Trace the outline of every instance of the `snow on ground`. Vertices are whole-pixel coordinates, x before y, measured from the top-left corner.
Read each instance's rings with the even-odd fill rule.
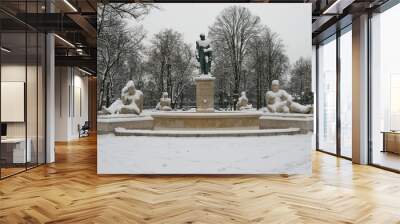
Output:
[[[150,137],[116,136],[112,134],[98,135],[98,172],[102,174],[283,174],[311,174],[311,134],[307,134],[260,137],[187,137],[183,138],[171,137]]]

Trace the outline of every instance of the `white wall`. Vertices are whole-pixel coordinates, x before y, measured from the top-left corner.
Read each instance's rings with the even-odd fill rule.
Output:
[[[68,104],[69,98],[68,91],[70,81],[69,73],[69,68],[65,67],[56,67],[55,70],[55,141],[68,141],[68,131],[69,103]]]
[[[42,67],[38,67],[29,65],[13,63],[11,64],[2,64],[1,68],[2,86],[3,87],[4,82],[17,82],[24,83],[26,88],[14,89],[15,93],[5,92],[7,90],[2,87],[2,98],[9,98],[8,94],[20,94],[19,99],[23,101],[18,103],[15,99],[9,103],[19,104],[19,107],[9,105],[1,107],[2,115],[9,113],[19,114],[21,120],[16,122],[10,122],[6,121],[7,125],[7,137],[12,138],[24,138],[26,135],[29,140],[29,147],[31,150],[32,162],[36,162],[37,158],[39,163],[44,163],[45,156],[45,118],[44,111],[45,101],[44,79],[44,73],[42,73]],[[26,98],[24,94],[26,89]],[[24,116],[26,112],[26,120]],[[53,160],[47,160],[51,162]],[[4,121],[3,116],[2,119]]]
[[[14,64],[8,64],[6,65],[2,65],[1,68],[1,81],[14,81],[25,82],[25,78],[26,70],[25,63],[24,65]],[[25,122],[10,122],[6,124],[8,125],[7,129],[7,136],[10,137],[24,137],[25,135]],[[1,110],[6,110],[6,108],[1,108]]]
[[[56,80],[55,87],[56,85],[55,98],[55,123],[56,127],[55,138],[56,141],[68,141],[79,138],[78,125],[83,125],[88,119],[88,78],[75,68],[69,67],[56,67]]]
[[[37,103],[36,80],[30,76],[33,75],[36,77],[36,66],[27,66],[19,64],[3,64],[1,67],[1,82],[23,82],[28,85],[27,88],[27,121],[15,122],[7,122],[8,126],[7,131],[9,137],[25,137],[25,126],[28,125],[28,136],[34,132],[36,136],[37,124],[36,126],[37,120],[36,107],[38,106]],[[0,108],[4,112],[11,108]],[[26,82],[26,74],[28,71],[28,82]],[[21,107],[22,113],[24,113],[25,108]],[[42,103],[39,107],[43,106]],[[8,96],[2,96],[3,98]]]
[[[74,87],[73,97],[74,101],[72,105],[75,107],[71,109],[72,113],[71,125],[72,129],[71,132],[72,138],[76,138],[79,137],[78,126],[79,125],[83,125],[85,121],[88,121],[88,78],[83,76],[82,77],[80,72],[77,76],[76,73],[76,69],[75,72],[73,85]]]

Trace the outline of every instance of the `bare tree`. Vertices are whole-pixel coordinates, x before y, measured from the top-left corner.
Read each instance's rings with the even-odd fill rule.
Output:
[[[262,82],[265,72],[266,68],[265,63],[267,60],[267,53],[269,53],[265,50],[265,46],[266,41],[261,38],[260,36],[256,36],[252,41],[250,45],[250,50],[248,66],[249,68],[251,67],[250,73],[255,79],[256,101],[256,105],[257,109],[261,108],[262,104]]]
[[[173,108],[177,105],[178,101],[181,108],[183,106],[183,102],[185,98],[185,90],[191,86],[192,82],[192,78],[195,66],[194,63],[194,55],[190,45],[185,43],[180,45],[179,45],[177,50],[179,54],[174,59],[172,64],[173,68],[174,75],[172,81],[173,86],[171,92]]]
[[[309,99],[312,95],[311,78],[311,61],[312,60],[301,57],[293,64],[290,75],[290,85],[289,87],[292,94],[296,96],[301,102],[305,104],[309,104],[312,103],[312,99],[313,98]]]
[[[145,3],[111,3],[107,0],[101,0],[98,5],[97,15],[97,23],[98,57],[98,110],[103,106],[109,106],[112,101],[119,96],[119,90],[121,86],[128,79],[127,74],[131,73],[128,66],[134,57],[140,60],[140,53],[143,49],[142,41],[145,37],[145,33],[142,27],[138,26],[131,29],[128,29],[123,21],[124,18],[131,18],[138,19],[142,18],[149,13],[151,9],[156,8],[155,4]],[[129,57],[130,61],[128,62]]]
[[[214,61],[213,59],[214,66],[212,66],[212,73],[216,78],[216,87],[215,92],[217,99],[216,103],[218,107],[224,108],[229,109],[227,108],[232,108],[234,99],[233,98],[233,88],[235,81],[235,77],[233,74],[233,70],[234,70],[232,65],[230,56],[226,53],[229,49],[226,43],[222,42],[218,43],[214,41],[212,46],[213,50],[213,55]]]
[[[153,39],[151,41],[151,45],[148,50],[148,57],[147,68],[149,73],[153,75],[157,88],[158,95],[161,96],[162,92],[167,91],[172,100],[172,107],[175,107],[177,100],[184,101],[184,91],[190,83],[194,68],[193,58],[194,56],[190,46],[183,42],[182,34],[171,29],[165,29],[154,35]]]
[[[225,50],[224,53],[229,56],[229,62],[232,69],[234,80],[233,90],[235,97],[235,102],[238,97],[244,61],[247,52],[249,43],[258,33],[260,28],[260,18],[251,14],[250,10],[244,7],[238,6],[232,6],[223,10],[217,18],[214,24],[209,29],[209,35],[213,42],[213,46],[220,45]]]
[[[258,108],[262,107],[264,102],[264,92],[269,89],[272,80],[276,80],[285,81],[285,76],[289,67],[289,60],[285,53],[284,46],[281,40],[277,34],[271,31],[268,27],[264,26],[258,35],[250,41],[249,50],[249,56],[246,65],[250,71],[249,75],[253,77],[252,80],[255,80],[252,85],[256,91],[256,95],[255,95],[257,107]],[[249,99],[253,98],[249,95]]]
[[[97,50],[98,64],[98,105],[98,110],[103,106],[109,106],[114,98],[115,92],[113,92],[115,83],[119,83],[121,82],[114,82],[119,79],[121,75],[127,73],[122,71],[126,63],[127,57],[133,53],[142,50],[142,45],[141,43],[145,36],[144,31],[142,27],[137,27],[130,29],[126,29],[125,23],[118,19],[113,20],[114,25],[106,28],[104,33],[98,37],[98,46]]]
[[[97,12],[97,36],[102,35],[105,29],[114,25],[113,22],[119,19],[130,18],[137,20],[142,18],[146,15],[153,9],[158,8],[155,4],[149,3],[143,3],[139,2],[135,3],[110,3],[109,0],[99,0]]]

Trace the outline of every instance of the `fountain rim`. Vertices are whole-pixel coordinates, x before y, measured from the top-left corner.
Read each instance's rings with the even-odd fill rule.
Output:
[[[248,112],[236,111],[225,111],[221,112],[217,111],[213,112],[189,112],[185,111],[179,112],[173,111],[175,112],[157,112],[150,114],[151,117],[156,118],[233,118],[254,117],[260,117],[264,114],[261,112],[256,111],[252,112],[246,111]]]

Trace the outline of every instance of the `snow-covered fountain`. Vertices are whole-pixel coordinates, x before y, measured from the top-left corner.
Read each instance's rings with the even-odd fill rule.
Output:
[[[129,81],[122,90],[120,99],[116,101],[109,107],[102,110],[98,116],[98,173],[103,174],[227,174],[311,173],[311,138],[313,126],[312,107],[301,105],[293,101],[291,95],[279,88],[278,80],[273,81],[271,91],[266,93],[266,103],[267,107],[260,111],[254,110],[248,101],[244,91],[236,104],[238,111],[214,111],[214,77],[209,73],[211,64],[211,49],[207,40],[201,34],[201,39],[196,43],[197,55],[202,74],[195,78],[196,86],[196,111],[173,111],[171,107],[171,99],[164,92],[155,111],[143,112],[143,93],[135,88],[133,81]]]
[[[173,136],[178,137],[199,136],[248,136],[287,135],[305,133],[312,131],[313,121],[310,106],[303,106],[293,101],[291,96],[286,91],[279,89],[279,83],[274,80],[273,86],[274,90],[266,93],[267,107],[260,111],[254,110],[248,102],[245,92],[243,92],[237,103],[237,111],[215,111],[213,103],[214,94],[210,95],[208,91],[213,90],[213,76],[204,77],[205,75],[196,80],[197,86],[196,93],[197,106],[196,111],[173,111],[171,108],[171,101],[167,93],[163,93],[159,103],[154,111],[147,111],[143,114],[143,93],[135,88],[133,81],[129,81],[122,90],[121,95],[121,99],[116,100],[110,107],[104,108],[98,116],[98,133],[103,134],[112,133],[118,136]],[[204,84],[205,80],[210,83]]]
[[[165,95],[161,98],[156,110],[143,112],[143,94],[134,88],[133,82],[129,82],[122,91],[121,98],[108,108],[104,108],[98,116],[98,174],[278,174],[282,173],[293,174],[311,173],[311,138],[313,126],[313,118],[311,113],[311,107],[300,105],[292,101],[290,95],[279,90],[266,93],[267,107],[260,111],[252,109],[243,93],[238,102],[237,108],[243,110],[224,112],[210,110],[206,112],[192,111],[174,111],[170,109],[170,99]]]

